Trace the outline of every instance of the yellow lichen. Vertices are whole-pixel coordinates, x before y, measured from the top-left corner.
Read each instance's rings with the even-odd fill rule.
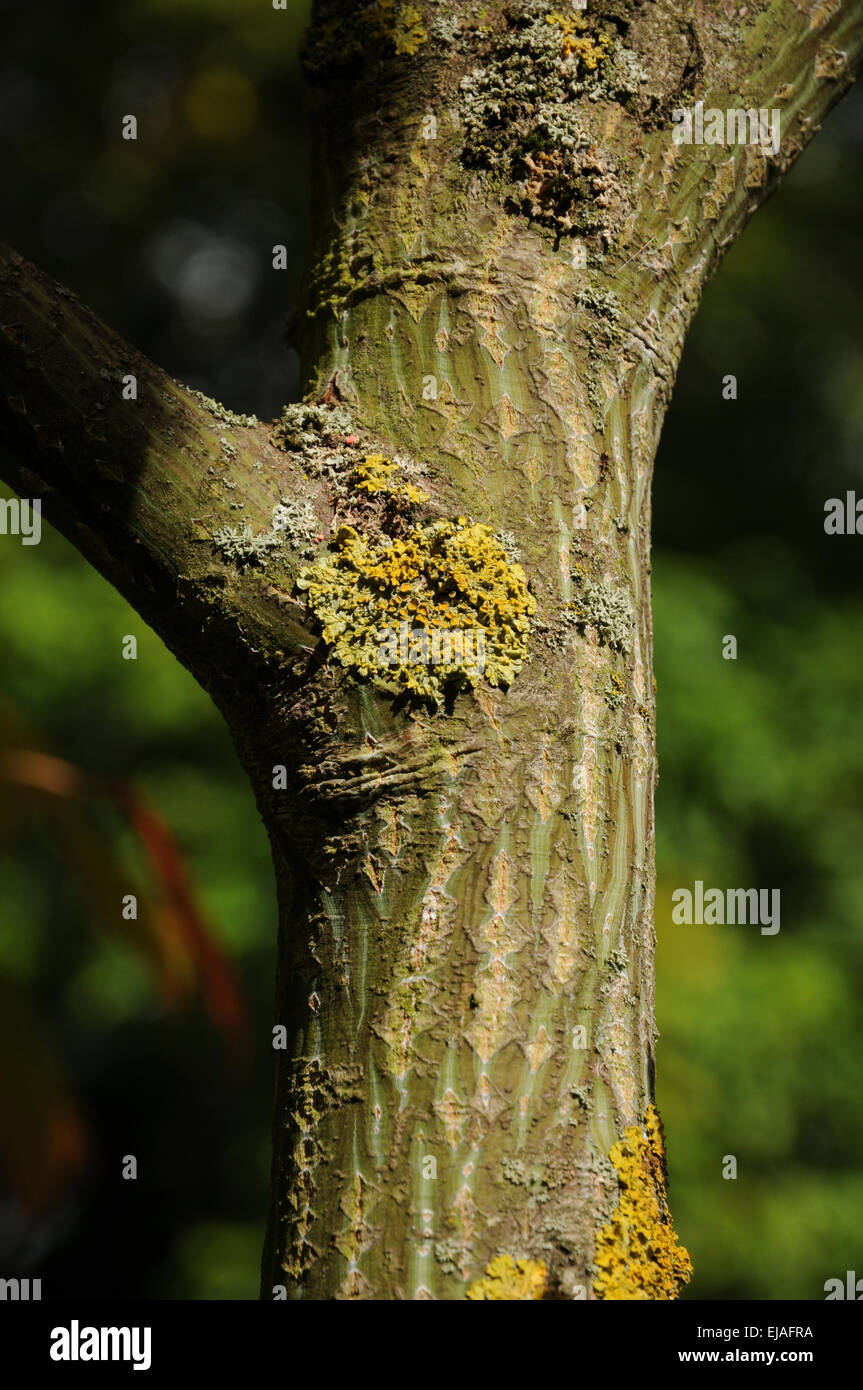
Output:
[[[484,1276],[474,1281],[466,1291],[466,1298],[470,1300],[521,1301],[542,1299],[546,1288],[547,1272],[544,1262],[527,1259],[514,1260],[511,1255],[506,1254],[493,1259],[486,1268]]]
[[[611,36],[605,32],[595,35],[583,32],[588,28],[587,18],[578,15],[574,16],[554,12],[546,15],[546,22],[550,25],[559,27],[562,32],[562,49],[565,56],[576,55],[585,70],[594,71],[607,55],[613,44]]]
[[[413,56],[429,37],[423,22],[422,13],[413,4],[405,4],[400,6],[395,18],[393,37],[397,53]]]
[[[397,687],[440,705],[449,690],[477,686],[483,677],[492,686],[507,686],[514,680],[527,653],[529,619],[536,608],[521,565],[511,563],[489,527],[460,518],[415,525],[403,536],[364,536],[352,526],[341,526],[334,539],[335,550],[304,570],[298,579],[333,659],[362,677]],[[357,471],[362,474],[355,487],[377,492],[382,477],[388,491],[394,480],[380,456],[371,456]]]
[[[370,38],[392,42],[398,54],[413,56],[428,38],[421,11],[413,4],[397,4],[395,0],[375,0],[360,11],[359,20],[367,29]]]
[[[643,1126],[628,1126],[623,1138],[610,1149],[610,1157],[617,1171],[620,1185],[618,1204],[610,1222],[597,1232],[595,1260],[597,1272],[593,1287],[599,1298],[607,1300],[674,1300],[691,1276],[692,1267],[688,1251],[677,1241],[666,1199],[664,1149],[660,1120],[655,1107],[650,1105]]]
[[[351,66],[359,59],[379,59],[382,55],[393,51],[398,55],[413,56],[429,38],[421,11],[416,4],[400,3],[395,0],[370,0],[340,19],[332,19],[307,31],[301,50],[308,71],[314,76],[321,76],[335,69]]]
[[[351,480],[355,489],[371,495],[383,495],[394,500],[417,504],[428,500],[428,494],[421,489],[399,479],[400,466],[380,454],[371,454],[354,471]]]

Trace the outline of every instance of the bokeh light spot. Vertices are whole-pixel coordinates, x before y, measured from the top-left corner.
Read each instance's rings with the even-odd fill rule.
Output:
[[[217,140],[234,140],[246,135],[254,126],[257,120],[258,102],[254,88],[244,75],[232,69],[218,67],[205,70],[193,79],[185,95],[184,102],[186,117],[194,132],[202,138]]]

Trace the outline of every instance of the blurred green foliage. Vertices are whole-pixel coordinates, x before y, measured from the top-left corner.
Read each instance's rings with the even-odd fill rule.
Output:
[[[251,1056],[234,1058],[199,1006],[166,1013],[153,979],[137,958],[91,929],[96,906],[70,873],[53,835],[36,825],[28,837],[0,838],[4,890],[0,903],[0,974],[39,1000],[42,1021],[68,1081],[77,1091],[92,1140],[89,1174],[57,1210],[43,1214],[18,1246],[24,1225],[12,1200],[0,1207],[0,1255],[25,1263],[32,1253],[52,1290],[84,1288],[109,1296],[119,1277],[130,1294],[255,1297],[267,1184],[272,1062],[269,1032],[274,990],[276,912],[268,845],[248,783],[213,704],[156,637],[65,540],[46,526],[38,551],[7,542],[0,547],[0,648],[4,702],[25,716],[44,746],[89,772],[130,782],[145,793],[174,830],[209,928],[235,964],[251,1017]],[[134,891],[140,876],[140,849],[118,819],[102,816],[95,826],[109,854],[129,869],[126,891]],[[237,1258],[218,1272],[191,1260],[188,1252],[199,1239],[201,1251],[229,1249]],[[120,1177],[124,1154],[138,1157],[139,1181],[126,1184]],[[125,635],[138,636],[138,660],[120,658]],[[4,817],[15,810],[11,791],[0,792]]]
[[[852,93],[724,263],[707,294],[688,345],[656,465],[654,589],[661,781],[658,792],[658,1100],[666,1122],[675,1222],[696,1263],[689,1297],[823,1297],[823,1282],[858,1266],[863,1207],[863,1109],[858,1080],[863,1021],[863,735],[859,681],[863,615],[858,539],[823,536],[823,501],[863,482],[863,292],[857,244],[863,181],[863,101]],[[276,909],[267,847],[248,786],[211,702],[116,594],[47,527],[39,549],[0,545],[0,658],[4,704],[31,723],[44,747],[88,770],[140,785],[175,830],[213,932],[235,961],[251,1013],[253,1050],[245,1070],[232,1061],[199,1007],[166,1013],[142,964],[88,929],[91,911],[45,832],[1,852],[0,972],[39,1013],[65,1082],[74,1089],[91,1139],[88,1172],[56,1209],[27,1226],[11,1197],[0,1201],[0,1263],[39,1269],[47,1291],[176,1298],[255,1298],[268,1173]],[[277,13],[257,0],[137,0],[52,3],[39,8],[7,2],[0,74],[0,221],[5,238],[79,292],[105,319],[177,376],[234,407],[271,417],[296,391],[296,363],[284,337],[303,262],[309,160],[295,52],[308,5]],[[674,926],[670,892],[699,878],[710,885],[781,888],[782,930],[772,938],[751,927]],[[134,871],[136,849],[121,826],[104,821],[105,849]],[[273,293],[269,254],[275,241],[288,244],[293,266]],[[117,141],[120,115],[139,113],[139,141],[131,148]],[[122,1155],[139,1156],[139,1182],[120,1181]],[[124,634],[139,636],[138,661],[119,659]],[[739,400],[721,399],[725,374],[738,375]],[[738,660],[722,660],[722,637],[737,635]],[[721,1178],[726,1154],[738,1158],[737,1181]]]
[[[7,241],[74,289],[106,321],[182,381],[230,405],[271,419],[297,390],[298,364],[285,333],[302,274],[309,175],[308,133],[296,52],[312,0],[290,0],[287,9],[276,11],[267,0],[46,0],[35,10],[30,0],[4,0],[0,57],[0,226]],[[272,246],[286,245],[289,265],[273,288]],[[120,139],[123,116],[137,116],[136,141]]]
[[[859,1232],[863,1223],[863,1099],[859,1083],[863,1022],[863,589],[858,538],[824,535],[824,502],[854,488],[863,497],[863,283],[859,260],[863,102],[856,91],[833,113],[780,192],[757,216],[709,286],[687,346],[658,458],[654,491],[654,606],[660,774],[658,793],[658,1098],[669,1136],[672,1205],[681,1238],[693,1253],[695,1272],[688,1298],[822,1298],[825,1281],[860,1266]],[[778,936],[762,936],[757,926],[679,926],[671,921],[671,892],[700,878],[707,886],[780,888],[783,922]],[[738,400],[722,400],[722,377],[738,377]],[[721,657],[725,634],[738,637],[737,661]],[[722,1179],[723,1156],[737,1158],[737,1180]]]

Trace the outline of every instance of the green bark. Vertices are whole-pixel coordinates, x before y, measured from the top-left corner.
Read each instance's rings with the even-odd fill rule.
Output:
[[[738,29],[670,7],[645,7],[613,27],[617,43],[629,45],[649,79],[625,107],[610,88],[579,111],[595,173],[564,231],[541,199],[533,221],[509,209],[512,164],[472,169],[464,158],[465,74],[511,60],[514,6],[457,6],[463,31],[451,45],[435,38],[433,6],[423,8],[430,39],[380,65],[357,51],[362,22],[320,31],[327,103],[318,169],[327,171],[326,236],[314,284],[308,379],[316,391],[337,371],[340,390],[366,426],[455,490],[455,509],[516,535],[538,604],[530,661],[510,690],[458,701],[453,714],[391,723],[387,706],[363,691],[341,697],[326,784],[330,831],[315,823],[315,852],[303,902],[312,931],[284,922],[282,1008],[297,1041],[278,1083],[276,1213],[264,1283],[279,1284],[281,1267],[304,1296],[457,1297],[497,1253],[546,1262],[552,1294],[592,1288],[595,1232],[613,1212],[620,1187],[608,1154],[625,1127],[642,1121],[653,1098],[653,791],[656,774],[649,585],[651,463],[688,323],[719,254],[793,157],[833,92],[813,71],[819,51],[850,46],[850,12],[815,28],[790,5],[759,6]],[[701,96],[708,105],[781,106],[786,126],[778,160],[739,150],[673,146],[669,111]],[[544,97],[509,68],[509,121],[534,126]],[[588,268],[573,269],[573,229],[587,249]],[[349,46],[352,69],[333,71],[341,42]],[[307,772],[320,808],[320,765]]]

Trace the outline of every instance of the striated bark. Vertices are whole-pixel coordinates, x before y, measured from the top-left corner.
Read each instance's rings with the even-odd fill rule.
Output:
[[[119,378],[137,363],[80,308],[12,254],[1,263],[3,477],[32,497],[168,641],[222,707],[252,779],[273,847],[281,913],[277,1011],[290,1045],[278,1055],[272,1211],[263,1271],[263,1295],[284,1284],[290,1297],[514,1297],[671,1297],[684,1267],[669,1236],[653,1097],[653,790],[656,774],[649,586],[650,470],[687,327],[718,258],[800,150],[860,63],[859,7],[766,0],[740,16],[737,5],[589,1],[585,26],[536,3],[360,4],[319,3],[306,59],[321,94],[317,260],[311,276],[304,346],[309,399],[323,403],[303,432],[222,418],[141,361],[139,401],[119,402]],[[412,506],[414,521],[467,516],[517,544],[535,602],[528,661],[507,691],[484,684],[432,711],[328,660],[296,582],[304,550],[264,551],[243,567],[211,538],[240,516],[262,535],[280,495],[309,502],[322,534],[346,521],[362,534],[408,523],[356,493],[355,462],[377,452],[404,462],[428,500]],[[670,112],[694,104],[780,108],[783,136],[776,156],[738,147],[673,145]],[[577,53],[582,86],[560,103],[559,82]],[[636,1259],[628,1232],[641,1221],[652,1259]],[[496,1255],[524,1261],[521,1287],[505,1262],[479,1281]]]

